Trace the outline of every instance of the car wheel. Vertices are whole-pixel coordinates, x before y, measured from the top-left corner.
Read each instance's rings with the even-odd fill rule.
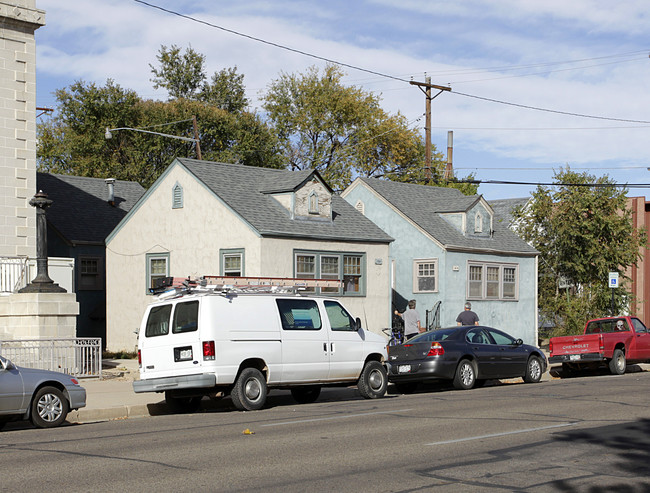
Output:
[[[415,391],[419,385],[419,382],[407,382],[409,383],[404,383],[394,384],[396,389],[399,393],[408,394],[415,392]]]
[[[620,349],[615,349],[613,353],[612,358],[609,362],[609,369],[612,374],[621,375],[625,373],[626,369],[626,360],[624,352]]]
[[[528,360],[526,368],[526,372],[524,378],[524,383],[537,383],[541,380],[542,374],[542,364],[538,356],[531,356]]]
[[[461,390],[468,390],[474,387],[476,379],[476,369],[474,363],[469,360],[465,359],[458,364],[453,382],[454,388]]]
[[[297,402],[301,404],[306,404],[315,402],[318,398],[320,394],[321,390],[321,386],[304,386],[302,387],[295,387],[291,389],[291,393],[293,398]]]
[[[68,402],[63,393],[58,388],[46,386],[37,391],[32,400],[30,418],[33,425],[39,428],[49,428],[61,425],[66,419],[68,412]]]
[[[381,397],[386,393],[388,382],[386,369],[380,362],[372,360],[367,362],[363,369],[358,382],[358,389],[361,395],[367,399],[372,399]]]
[[[168,407],[171,412],[176,414],[185,413],[191,413],[196,412],[199,408],[202,398],[201,396],[187,397],[180,397],[176,396],[170,391],[165,391],[165,400]]]
[[[231,398],[235,407],[239,410],[259,410],[264,406],[267,395],[267,388],[266,381],[262,373],[255,368],[245,368],[240,374],[235,383],[231,391]]]

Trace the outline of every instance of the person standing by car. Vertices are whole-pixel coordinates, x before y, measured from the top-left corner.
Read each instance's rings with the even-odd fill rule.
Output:
[[[456,320],[458,326],[479,325],[479,318],[477,314],[471,310],[471,302],[466,302],[464,306],[464,310],[459,314]]]
[[[408,303],[408,308],[404,312],[400,314],[396,309],[394,314],[401,316],[404,322],[404,327],[405,339],[408,339],[424,331],[421,326],[419,314],[415,308],[416,306],[416,301],[411,299]]]

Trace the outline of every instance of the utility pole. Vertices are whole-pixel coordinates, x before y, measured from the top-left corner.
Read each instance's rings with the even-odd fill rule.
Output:
[[[426,117],[425,126],[425,170],[428,182],[432,180],[432,155],[431,132],[431,100],[433,99],[445,91],[451,91],[451,87],[431,84],[431,78],[427,76],[424,83],[422,82],[410,81],[410,84],[419,87],[425,95],[426,100],[425,105],[425,113]],[[431,97],[431,90],[432,88],[440,90],[435,96]]]
[[[202,160],[202,158],[200,146],[198,129],[197,120],[195,115],[192,115],[193,125],[194,135],[196,150],[197,158],[198,160]]]

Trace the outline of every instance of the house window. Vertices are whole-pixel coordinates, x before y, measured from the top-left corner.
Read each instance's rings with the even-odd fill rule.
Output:
[[[101,290],[104,288],[103,269],[102,257],[90,257],[80,256],[78,260],[78,267],[77,290]]]
[[[308,208],[310,214],[319,214],[319,209],[318,196],[316,192],[312,191],[309,195],[309,204]]]
[[[294,252],[294,270],[296,278],[305,279],[336,279],[343,280],[343,288],[307,288],[307,292],[338,295],[365,295],[365,255],[356,253],[324,252]]]
[[[482,214],[478,211],[475,216],[474,227],[474,232],[477,233],[481,233],[483,230],[483,225]]]
[[[182,186],[178,183],[176,183],[173,188],[172,193],[172,208],[174,209],[183,208],[183,190]]]
[[[169,253],[159,253],[157,254],[147,254],[146,257],[147,292],[154,287],[155,280],[161,278],[169,276]]]
[[[414,260],[414,276],[413,291],[414,293],[425,292],[433,292],[437,291],[436,279],[437,263],[437,259],[430,259],[426,260]]]
[[[220,249],[221,265],[221,275],[225,276],[240,277],[244,275],[244,249]]]
[[[518,295],[518,265],[514,264],[480,263],[472,262],[468,264],[468,285],[467,290],[469,299],[512,300],[516,300]]]

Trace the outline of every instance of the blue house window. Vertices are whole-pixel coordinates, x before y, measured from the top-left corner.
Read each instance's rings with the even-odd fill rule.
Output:
[[[173,188],[172,193],[172,208],[175,209],[183,208],[183,190],[182,186],[178,183],[176,183]]]
[[[502,264],[490,263],[468,262],[467,294],[468,299],[477,300],[505,300],[516,301],[518,296],[518,264]]]

